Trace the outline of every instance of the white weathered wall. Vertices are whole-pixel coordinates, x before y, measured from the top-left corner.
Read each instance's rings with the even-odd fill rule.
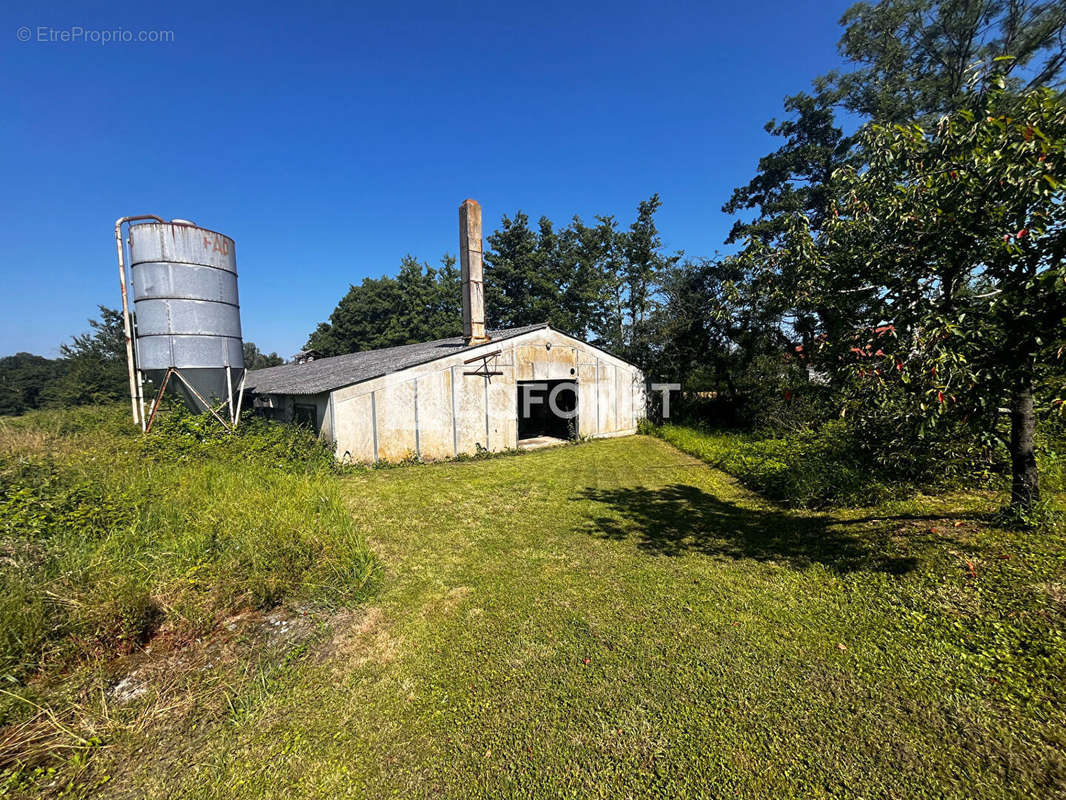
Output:
[[[645,408],[643,375],[635,367],[556,331],[547,329],[465,350],[447,358],[332,392],[322,434],[334,440],[338,458],[359,462],[398,461],[410,458],[444,459],[485,449],[496,452],[517,447],[517,381],[577,380],[579,434],[591,437],[633,434]],[[466,359],[499,350],[500,355],[489,359],[489,370],[502,373],[491,377],[463,374],[484,368],[481,360],[464,365]]]

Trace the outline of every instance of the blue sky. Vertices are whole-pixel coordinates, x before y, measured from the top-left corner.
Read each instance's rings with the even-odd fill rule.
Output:
[[[394,271],[406,252],[432,263],[457,248],[457,206],[468,195],[482,202],[487,232],[515,209],[563,222],[573,215],[613,214],[628,223],[638,201],[658,191],[664,200],[659,222],[667,248],[706,257],[719,250],[732,222],[719,207],[774,145],[761,126],[780,112],[783,96],[807,88],[813,77],[837,65],[838,19],[849,2],[768,0],[681,3],[620,1],[611,3],[259,3],[242,8],[228,4],[8,4],[0,14],[0,84],[6,108],[0,119],[4,245],[0,355],[24,350],[54,357],[59,343],[84,330],[98,303],[119,306],[112,227],[118,216],[143,213],[191,219],[236,240],[244,337],[289,357],[353,282]],[[77,26],[85,30],[173,30],[173,42],[152,44],[39,41]],[[29,43],[17,40],[21,25],[32,31]]]

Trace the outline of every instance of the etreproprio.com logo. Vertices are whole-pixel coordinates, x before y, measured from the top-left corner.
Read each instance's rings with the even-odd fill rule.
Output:
[[[175,40],[174,30],[135,30],[123,28],[91,28],[80,26],[59,27],[45,26],[20,26],[16,31],[16,39],[21,42],[43,43],[100,44],[169,43]]]

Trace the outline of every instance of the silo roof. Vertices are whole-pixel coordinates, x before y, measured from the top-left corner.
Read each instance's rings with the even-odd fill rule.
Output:
[[[499,342],[538,330],[550,328],[546,322],[517,328],[489,331],[491,342],[467,348],[463,336],[323,358],[298,364],[291,364],[250,371],[246,373],[245,390],[259,394],[310,395],[323,393],[430,362],[465,351],[476,355],[479,350],[490,349]]]

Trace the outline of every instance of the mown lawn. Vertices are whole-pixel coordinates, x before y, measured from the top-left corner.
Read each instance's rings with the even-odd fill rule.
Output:
[[[355,520],[383,565],[379,592],[365,608],[330,616],[214,716],[148,726],[103,744],[87,772],[114,795],[157,797],[751,797],[825,796],[894,798],[1066,796],[1066,546],[1061,535],[1008,533],[986,527],[999,499],[982,494],[943,496],[830,514],[782,511],[742,489],[733,479],[651,437],[633,437],[487,460],[375,470],[339,479]]]

